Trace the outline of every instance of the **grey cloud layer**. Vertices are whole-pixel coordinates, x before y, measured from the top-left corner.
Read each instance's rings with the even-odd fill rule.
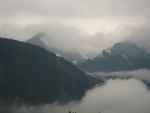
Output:
[[[104,0],[43,0],[25,0],[27,1],[19,0],[1,0],[0,3],[0,36],[5,37],[12,38],[24,41],[30,38],[39,32],[45,32],[48,36],[52,38],[51,40],[55,45],[59,45],[63,48],[67,48],[66,45],[73,46],[73,48],[81,47],[85,49],[88,48],[88,51],[100,51],[105,48],[112,46],[115,43],[126,39],[131,39],[137,43],[141,42],[145,44],[145,41],[149,46],[150,38],[150,24],[149,20],[150,12],[149,7],[150,1],[148,0]]]
[[[123,80],[117,79],[119,80],[110,80],[102,87],[96,87],[93,89],[88,91],[84,98],[83,98],[81,102],[73,102],[66,104],[68,105],[63,105],[61,106],[56,103],[49,105],[42,106],[38,107],[32,107],[34,106],[27,107],[23,106],[19,108],[18,108],[14,106],[12,109],[13,113],[51,113],[66,113],[70,110],[74,112],[81,113],[100,113],[98,112],[105,113],[149,113],[150,109],[149,107],[150,101],[150,94],[149,90],[147,90],[145,85],[141,82],[135,79]]]
[[[104,72],[90,73],[91,75],[96,76],[103,76],[101,77],[105,76],[108,77],[106,76],[111,76],[126,77],[131,77],[141,80],[145,80],[150,82],[150,70],[144,69],[139,69],[141,70],[128,71],[124,71],[110,72]]]
[[[20,0],[12,0],[14,1],[6,0],[1,0],[1,6],[0,4],[2,10],[1,11],[2,14],[16,14],[22,12],[30,13],[40,15],[58,16],[67,17],[88,17],[107,16],[148,16],[150,12],[149,9],[149,5],[150,1],[148,0],[126,0],[128,1],[120,0],[92,0],[94,1],[88,0],[71,0],[73,1],[67,0],[31,0],[33,1],[27,0],[26,1]]]

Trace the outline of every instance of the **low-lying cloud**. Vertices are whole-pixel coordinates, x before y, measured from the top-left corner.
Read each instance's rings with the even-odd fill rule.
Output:
[[[127,71],[123,71],[109,72],[103,72],[89,73],[93,76],[97,76],[98,78],[98,76],[103,77],[111,76],[126,77],[131,77],[141,80],[146,80],[150,82],[150,70],[145,69],[141,69],[139,70]]]
[[[108,80],[106,84],[105,85],[100,87],[98,86],[93,89],[88,91],[83,99],[79,102],[71,102],[65,105],[60,105],[56,103],[58,102],[49,105],[34,107],[36,106],[25,107],[27,106],[17,107],[13,106],[10,111],[12,111],[9,113],[68,113],[70,109],[72,112],[81,113],[114,113],[149,113],[150,111],[149,104],[150,106],[150,92],[142,82],[138,80],[134,79],[130,79],[126,80],[117,79],[115,80]]]

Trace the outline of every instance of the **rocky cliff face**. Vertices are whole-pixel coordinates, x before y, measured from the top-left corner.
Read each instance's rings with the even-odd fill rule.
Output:
[[[100,54],[96,57],[94,59],[85,61],[85,62],[78,65],[79,67],[80,68],[86,71],[91,72],[106,71],[104,72],[117,71],[129,70],[144,69],[150,69],[150,50],[149,48],[139,47],[136,44],[128,42],[122,42],[114,44],[114,46],[108,49],[104,49],[101,54]]]

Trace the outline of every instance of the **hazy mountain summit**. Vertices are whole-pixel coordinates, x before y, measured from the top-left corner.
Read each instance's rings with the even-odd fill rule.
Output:
[[[134,70],[141,69],[150,69],[150,48],[148,48],[140,47],[133,43],[129,42],[121,42],[114,44],[113,47],[106,49],[103,50],[102,53],[95,57],[94,59],[85,61],[85,62],[78,65],[79,67],[85,71],[92,72],[97,72],[102,71],[106,72],[115,71]]]
[[[82,62],[86,60],[87,58],[82,49],[72,48],[68,47],[67,50],[66,50],[62,48],[61,47],[61,46],[55,44],[51,38],[50,36],[46,36],[46,34],[44,33],[37,33],[36,35],[26,41],[27,43],[31,43],[32,44],[37,45],[46,49],[49,51],[50,51],[54,52],[57,56],[62,57],[65,59],[70,61],[74,63],[75,64],[81,63]],[[72,42],[67,42],[70,43],[74,43]]]
[[[44,44],[42,40],[45,38],[46,38],[46,34],[41,32],[39,33],[38,33],[33,37],[32,38],[27,40],[26,42],[29,43],[37,45],[35,44],[37,44],[41,47],[47,48],[48,50],[48,47]]]

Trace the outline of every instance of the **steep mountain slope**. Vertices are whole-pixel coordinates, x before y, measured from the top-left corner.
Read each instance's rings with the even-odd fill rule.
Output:
[[[43,48],[22,42],[17,41],[9,39],[6,39],[0,38],[0,100],[6,100],[12,102],[16,100],[17,100],[22,103],[22,102],[26,102],[32,104],[39,104],[50,103],[57,100],[60,101],[64,102],[74,99],[81,99],[85,92],[87,90],[97,84],[104,82],[95,79],[81,71],[71,63],[67,61],[62,58],[58,57],[54,54],[50,52],[49,52]]]
[[[84,62],[87,58],[82,55],[80,51],[76,49],[72,48],[68,48],[71,50],[69,51],[64,50],[60,47],[56,47],[56,45],[50,44],[54,42],[49,42],[49,38],[48,40],[49,37],[45,36],[47,35],[43,33],[37,33],[36,35],[26,41],[28,43],[32,44],[37,45],[46,49],[46,50],[54,52],[55,54],[64,58],[67,60],[68,60],[74,63],[74,64]],[[44,40],[48,42],[48,44],[46,44],[45,45]]]
[[[103,72],[118,71],[128,70],[145,69],[150,69],[150,49],[142,48],[143,47],[138,47],[137,45],[130,42],[119,42],[121,43],[117,43],[112,47],[108,49],[103,50],[101,54],[94,58],[95,59],[85,61],[85,62],[77,66],[85,71],[92,72],[105,71]]]

